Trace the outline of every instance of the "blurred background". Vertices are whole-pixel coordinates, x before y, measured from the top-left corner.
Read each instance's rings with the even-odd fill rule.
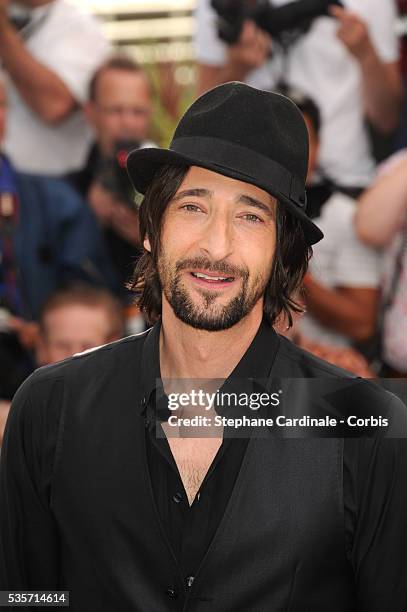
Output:
[[[2,0],[0,6],[0,439],[14,391],[35,368],[145,329],[150,325],[133,301],[132,272],[142,252],[137,211],[143,196],[134,192],[125,172],[127,152],[145,146],[168,146],[180,116],[196,97],[215,85],[238,79],[260,88],[278,91],[292,98],[303,114],[310,137],[310,158],[307,190],[309,212],[326,236],[316,247],[300,299],[306,311],[288,331],[286,321],[279,321],[277,330],[320,357],[362,376],[402,378],[407,375],[407,0],[94,0]]]

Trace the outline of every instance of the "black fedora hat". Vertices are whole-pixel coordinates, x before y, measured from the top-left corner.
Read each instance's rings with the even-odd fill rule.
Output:
[[[156,171],[166,164],[183,164],[189,166],[199,166],[229,177],[253,184],[265,190],[287,206],[291,213],[301,220],[308,244],[316,244],[324,235],[306,214],[306,199],[305,184],[308,166],[308,131],[302,115],[294,103],[283,95],[254,88],[239,82],[230,82],[211,89],[196,100],[183,115],[176,129],[169,149],[145,148],[131,152],[127,160],[128,173],[137,191],[144,194]]]

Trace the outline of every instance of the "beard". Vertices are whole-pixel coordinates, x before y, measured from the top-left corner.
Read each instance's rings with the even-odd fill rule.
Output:
[[[158,261],[158,272],[162,290],[176,317],[193,328],[208,331],[222,331],[232,327],[247,316],[264,293],[268,280],[258,274],[251,283],[248,268],[239,268],[222,262],[216,263],[204,258],[193,258],[181,260],[172,266],[164,254],[160,254]],[[183,285],[181,271],[193,268],[215,272],[237,279],[241,278],[241,287],[238,294],[230,299],[228,303],[224,304],[217,303],[221,298],[220,292],[203,289],[197,289],[202,299],[202,303],[198,305],[190,295],[187,288]]]

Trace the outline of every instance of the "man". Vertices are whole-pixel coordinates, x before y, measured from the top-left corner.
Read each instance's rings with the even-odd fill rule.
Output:
[[[361,240],[371,247],[382,249],[381,254],[383,261],[383,272],[381,280],[382,295],[380,307],[380,345],[376,356],[381,368],[381,375],[402,378],[407,376],[407,349],[405,340],[407,329],[407,281],[406,277],[407,263],[407,182],[406,178],[407,164],[407,148],[397,152],[382,164],[376,180],[362,196],[356,217],[356,230]]]
[[[77,353],[120,339],[124,334],[124,321],[123,312],[120,304],[109,292],[104,289],[83,284],[75,284],[57,291],[48,298],[41,311],[35,342],[35,347],[36,361],[38,365],[45,365],[65,359]],[[0,400],[0,448],[3,440],[5,423],[7,418],[10,402],[5,400]]]
[[[370,183],[374,174],[374,163],[371,155],[367,130],[364,121],[366,117],[378,131],[388,133],[397,126],[403,87],[398,64],[398,43],[395,24],[396,12],[394,0],[343,0],[344,8],[337,6],[329,8],[330,15],[314,19],[309,29],[290,41],[287,46],[278,40],[272,39],[252,21],[245,21],[238,43],[227,46],[217,37],[216,16],[209,0],[199,0],[197,5],[196,50],[198,62],[198,90],[201,92],[219,83],[235,79],[244,80],[255,87],[272,90],[284,84],[298,89],[314,99],[321,111],[322,119],[321,142],[318,161],[319,181],[326,180],[347,189],[353,196]],[[274,0],[270,4],[277,8],[290,4],[287,0]]]
[[[307,312],[299,319],[299,327],[305,339],[332,347],[349,347],[353,344],[363,345],[372,337],[375,331],[378,307],[381,266],[380,254],[360,241],[353,226],[358,202],[343,193],[335,191],[323,204],[314,221],[324,233],[324,240],[315,246],[309,269],[304,281]],[[311,182],[315,168],[319,145],[319,111],[313,100],[294,90],[289,96],[297,105],[303,114],[309,135],[310,151],[307,184]]]
[[[85,115],[93,130],[95,141],[91,149],[85,165],[70,177],[73,183],[83,195],[87,195],[103,160],[109,159],[114,156],[117,143],[123,141],[133,141],[141,146],[153,146],[148,140],[151,124],[153,105],[151,85],[146,73],[134,60],[125,56],[110,56],[97,70],[90,81],[88,99],[84,107]]]
[[[139,237],[138,216],[132,205],[134,201],[134,194],[126,195],[126,188],[121,185],[126,181],[131,188],[127,175],[118,176],[120,169],[117,162],[117,152],[130,146],[154,146],[148,139],[153,111],[152,88],[146,73],[135,61],[125,56],[112,56],[103,63],[92,78],[89,90],[89,99],[84,108],[87,119],[94,131],[95,140],[85,165],[78,171],[68,176],[68,180],[89,202],[104,229],[105,238],[122,287],[130,274],[132,262],[138,253]]]
[[[407,599],[405,576],[406,445],[400,440],[384,440],[376,433],[371,439],[280,439],[266,428],[238,437],[223,436],[218,426],[213,436],[194,438],[170,434],[169,387],[193,379],[225,380],[226,389],[235,383],[249,390],[260,378],[267,390],[280,381],[298,408],[306,399],[312,377],[325,377],[339,384],[339,371],[278,336],[270,325],[284,312],[299,308],[291,298],[305,272],[311,245],[321,239],[321,232],[306,216],[307,131],[299,110],[285,97],[231,82],[212,90],[195,102],[180,120],[169,150],[145,149],[132,153],[127,166],[136,188],[146,195],[139,214],[145,251],[137,266],[134,279],[138,302],[151,319],[159,319],[150,331],[36,372],[18,393],[7,424],[1,462],[1,589],[58,588],[70,590],[73,610],[214,610],[218,612],[283,610],[354,611],[405,610]],[[399,404],[397,399],[367,382],[347,378],[346,403],[356,410],[358,402],[392,412]],[[285,377],[300,378],[301,398],[296,385],[285,384]],[[334,393],[333,400],[340,414],[343,397]],[[239,406],[233,405],[229,414],[239,413]]]
[[[8,123],[5,86],[0,81],[0,312],[1,319],[0,342],[0,399],[11,399],[17,388],[33,369],[33,362],[30,355],[37,338],[36,321],[42,306],[49,294],[68,281],[79,280],[95,284],[114,285],[115,280],[96,220],[90,209],[72,188],[60,179],[17,173],[7,157],[1,151],[4,132]]]
[[[120,304],[110,293],[103,289],[84,285],[72,285],[51,295],[44,305],[39,319],[40,335],[37,347],[37,361],[39,365],[55,363],[78,353],[122,338],[124,334],[124,321],[123,312]]]
[[[77,8],[62,0],[0,0],[0,60],[7,77],[7,89],[10,111],[5,148],[18,170],[35,174],[61,175],[78,168],[83,164],[90,141],[90,131],[86,125],[80,107],[86,99],[88,85],[93,73],[109,52],[109,46],[98,25],[92,17],[79,12]]]

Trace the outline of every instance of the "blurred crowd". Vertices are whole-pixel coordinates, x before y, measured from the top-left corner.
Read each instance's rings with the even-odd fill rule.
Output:
[[[132,293],[127,283],[140,252],[137,206],[140,197],[133,192],[124,166],[129,150],[156,145],[150,138],[157,93],[144,66],[112,49],[96,19],[65,0],[0,0],[0,441],[11,398],[19,385],[35,368],[145,329],[149,323],[132,303]],[[303,113],[310,139],[308,209],[326,237],[316,245],[301,297],[307,309],[289,330],[282,320],[277,329],[308,350],[360,376],[402,377],[407,375],[407,143],[406,62],[403,39],[396,31],[397,16],[407,11],[407,2],[392,0],[349,0],[326,2],[305,0],[306,9],[291,0],[274,0],[268,9],[255,10],[256,3],[243,0],[196,0],[195,28],[196,96],[225,81],[240,80],[260,88],[279,91],[292,98]]]

